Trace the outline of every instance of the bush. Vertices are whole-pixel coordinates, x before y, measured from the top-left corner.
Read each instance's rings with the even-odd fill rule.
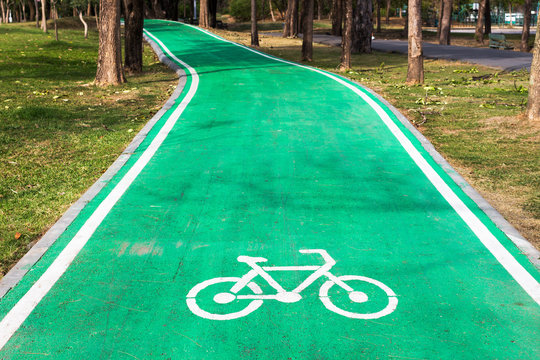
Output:
[[[250,14],[251,10],[251,5],[250,0],[231,0],[230,5],[230,15],[234,17],[236,21],[246,21],[250,20],[251,16]]]

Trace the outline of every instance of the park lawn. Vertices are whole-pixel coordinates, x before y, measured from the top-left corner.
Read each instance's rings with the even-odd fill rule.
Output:
[[[353,69],[342,74],[378,92],[400,110],[434,145],[459,173],[465,177],[486,199],[530,241],[540,250],[540,124],[529,124],[522,115],[526,107],[529,74],[525,72],[503,73],[495,69],[456,62],[433,60],[425,60],[425,86],[408,86],[404,84],[407,68],[407,55],[375,52],[371,54],[352,54]],[[260,50],[293,61],[300,62],[301,40],[267,36],[262,36]],[[314,60],[310,65],[329,71],[337,72],[341,51],[338,47],[314,44]],[[249,33],[215,30],[217,34],[234,41],[249,44]]]
[[[178,81],[177,76],[158,61],[150,47],[145,45],[144,58],[144,74],[128,77],[128,83],[119,87],[101,88],[92,85],[96,70],[98,36],[95,30],[90,30],[89,39],[85,40],[78,21],[67,19],[60,23],[60,41],[55,42],[53,30],[46,34],[35,28],[34,24],[3,24],[0,28],[0,278],[44,233],[101,175],[114,161],[148,120],[158,111],[174,89]]]

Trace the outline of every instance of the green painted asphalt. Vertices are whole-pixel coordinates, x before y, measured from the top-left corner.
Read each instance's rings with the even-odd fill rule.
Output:
[[[324,74],[266,57],[182,24],[159,21],[145,21],[145,29],[179,59],[190,65],[198,75],[198,85],[192,100],[187,92],[197,84],[197,78],[189,74],[183,93],[111,182],[92,200],[38,263],[0,302],[0,317],[4,319],[49,267],[113,190],[143,157],[181,101],[191,100],[153,157],[118,200],[68,268],[10,338],[0,353],[2,359],[32,359],[46,356],[55,359],[253,359],[468,358],[534,359],[540,357],[540,307],[507,271],[426,176],[370,103],[346,86]],[[396,127],[485,227],[516,260],[517,266],[538,281],[540,273],[437,165],[414,137],[377,98],[361,90],[370,101],[378,104]],[[260,275],[233,295],[230,288],[252,269],[240,256],[268,258],[263,267],[288,266],[267,271],[284,289],[293,290],[316,270],[301,271],[295,267],[323,265],[322,254],[300,254],[305,249],[324,250],[336,263],[328,272],[336,277],[312,276],[299,301],[294,297],[271,298],[277,291]],[[354,292],[334,284],[343,280]]]

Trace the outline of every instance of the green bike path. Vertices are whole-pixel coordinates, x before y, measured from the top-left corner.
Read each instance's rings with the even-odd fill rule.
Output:
[[[540,357],[540,272],[432,159],[413,135],[380,100],[357,85],[333,75],[266,56],[187,25],[161,21],[145,21],[146,32],[185,72],[185,87],[174,105],[156,124],[125,165],[86,207],[21,281],[0,301],[0,357],[4,359],[33,359],[43,357],[58,359],[229,359],[488,358],[534,359]],[[303,282],[310,285],[295,292],[299,296],[277,297],[275,287],[260,275],[234,291],[231,287],[258,265],[249,257],[266,258],[262,265],[280,287],[290,291]],[[326,273],[315,272],[330,256],[336,263]],[[320,253],[300,253],[311,248]]]

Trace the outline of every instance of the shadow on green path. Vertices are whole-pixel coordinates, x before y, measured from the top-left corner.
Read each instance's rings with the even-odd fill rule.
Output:
[[[503,245],[499,250],[515,257],[515,265],[537,283],[539,272],[458,187],[387,108],[370,94],[353,92],[359,87],[292,64],[278,62],[179,23],[147,21],[144,27],[175,56],[191,66],[198,76],[198,89],[161,146],[110,211],[66,271],[1,350],[5,359],[26,358],[39,352],[61,360],[81,356],[86,358],[293,359],[422,358],[538,358],[540,307],[483,244],[412,158],[418,153],[451,190],[482,224],[481,238],[492,237]],[[21,282],[1,300],[0,314],[3,318],[54,260],[128,171],[136,168],[166,125],[168,119],[197,83],[197,78],[191,75],[178,102],[156,125],[122,170],[86,208]],[[294,292],[275,296],[279,286]],[[326,263],[326,268],[307,278]],[[402,142],[411,144],[406,152]]]

